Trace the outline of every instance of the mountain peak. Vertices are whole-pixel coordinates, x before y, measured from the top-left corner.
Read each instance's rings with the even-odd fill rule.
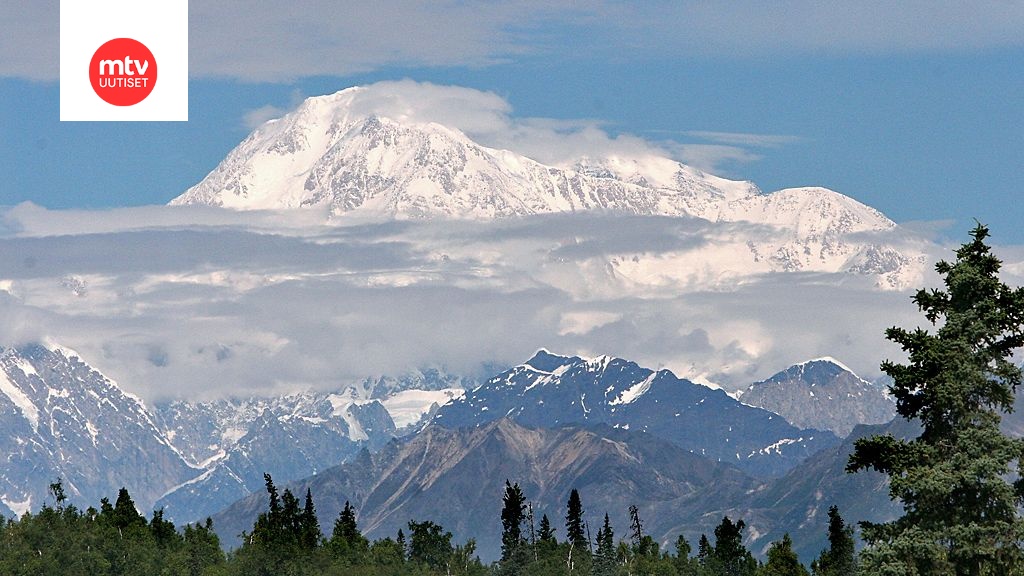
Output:
[[[539,371],[546,372],[553,372],[559,368],[580,358],[576,357],[570,357],[559,355],[552,353],[546,349],[541,348],[528,360],[523,364]]]
[[[800,426],[829,429],[841,436],[847,436],[857,424],[874,424],[888,422],[895,414],[894,403],[878,387],[864,380],[840,362],[830,357],[822,357],[794,365],[762,381],[753,384],[744,391],[741,398],[744,403],[769,410]]]
[[[713,176],[654,153],[584,157],[563,166],[549,166],[516,153],[479,145],[450,123],[415,108],[416,102],[392,94],[374,93],[368,88],[357,87],[307,99],[290,113],[259,126],[204,179],[170,204],[209,204],[237,209],[277,209],[327,205],[334,214],[357,211],[393,217],[492,218],[544,213],[596,210],[655,215],[708,215],[710,205],[760,195],[760,189],[748,182],[736,182]]]

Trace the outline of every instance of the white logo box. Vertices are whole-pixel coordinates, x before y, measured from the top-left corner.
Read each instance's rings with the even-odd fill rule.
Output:
[[[188,0],[62,0],[60,4],[60,121],[188,121]],[[96,94],[90,81],[89,68],[92,56],[101,45],[114,38],[133,38],[149,48],[157,62],[157,79],[152,92],[142,102],[129,106],[119,106],[107,103]]]

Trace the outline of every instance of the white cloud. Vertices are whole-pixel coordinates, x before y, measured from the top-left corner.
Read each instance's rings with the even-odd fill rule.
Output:
[[[550,58],[673,57],[694,55],[760,58],[789,54],[884,54],[914,52],[958,52],[1021,46],[1024,41],[1024,3],[999,0],[966,2],[910,0],[896,3],[873,0],[853,3],[800,0],[767,3],[750,0],[729,3],[681,2],[622,3],[519,0],[499,3],[395,0],[368,3],[313,0],[252,2],[225,0],[216,2],[193,2],[190,6],[190,73],[195,77],[223,77],[254,81],[284,82],[315,75],[337,76],[389,67],[477,67],[493,65],[525,56]],[[40,2],[6,2],[0,9],[0,75],[53,80],[57,75],[58,2],[48,0]]]
[[[256,128],[271,119],[279,118],[286,113],[286,110],[272,105],[266,105],[247,111],[243,116],[243,124],[246,128],[251,130]]]
[[[674,158],[684,163],[709,173],[725,175],[731,175],[728,167],[737,164],[747,164],[761,160],[763,156],[738,146],[733,146],[713,144],[695,144],[672,143],[665,146],[671,151]]]
[[[148,398],[170,395],[204,397],[309,387],[334,388],[353,379],[439,364],[456,371],[474,371],[486,362],[518,363],[541,347],[569,353],[618,355],[651,366],[702,375],[732,388],[766,376],[794,362],[824,355],[836,356],[866,376],[877,374],[877,363],[900,352],[882,339],[883,329],[893,324],[913,326],[921,321],[907,293],[877,292],[868,283],[837,274],[780,274],[746,277],[698,290],[658,283],[638,289],[607,273],[610,256],[635,253],[647,258],[692,250],[740,234],[758,238],[771,231],[742,225],[669,218],[610,218],[597,215],[553,216],[498,222],[362,222],[326,224],[303,211],[287,213],[242,213],[206,208],[155,208],[60,212],[22,204],[2,214],[12,232],[0,238],[0,347],[49,336],[76,350],[131,391]],[[63,278],[79,278],[88,289],[79,295]]]
[[[804,141],[803,137],[788,135],[778,135],[704,131],[686,131],[686,135],[705,140],[722,144],[755,147],[776,147],[781,145],[798,143]]]
[[[599,121],[587,119],[567,120],[515,116],[511,105],[497,94],[465,87],[440,85],[406,79],[398,81],[383,81],[361,87],[353,99],[351,110],[357,114],[386,116],[404,123],[423,123],[434,122],[460,130],[479,143],[492,148],[510,150],[549,165],[568,165],[586,156],[603,157],[613,155],[640,157],[654,155],[690,161],[699,168],[709,170],[724,161],[753,161],[759,157],[735,146],[705,145],[682,145],[672,142],[653,142],[631,134],[610,135]]]

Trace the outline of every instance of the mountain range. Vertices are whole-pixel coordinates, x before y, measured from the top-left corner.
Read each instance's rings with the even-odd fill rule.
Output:
[[[728,462],[755,476],[778,476],[816,451],[838,443],[839,439],[829,431],[797,428],[776,414],[740,403],[721,390],[716,390],[678,378],[668,370],[651,370],[625,360],[606,356],[590,359],[562,356],[542,350],[526,362],[493,377],[475,389],[441,407],[430,422],[448,428],[479,426],[499,418],[510,418],[526,426],[541,427],[569,424],[601,424],[648,433],[671,442],[684,449],[720,462]]]
[[[738,467],[758,477],[783,474],[815,451],[839,442],[829,431],[799,429],[775,414],[739,403],[724,392],[679,379],[666,370],[653,371],[621,359],[559,356],[543,350],[526,362],[480,383],[435,370],[424,370],[403,378],[377,377],[336,392],[306,392],[274,398],[252,398],[206,402],[172,401],[146,407],[66,347],[39,344],[5,349],[0,356],[0,421],[6,431],[8,458],[0,473],[5,482],[0,501],[13,514],[38,507],[47,498],[46,487],[60,477],[73,501],[89,505],[125,484],[144,510],[162,506],[169,518],[184,521],[199,519],[262,487],[262,474],[267,471],[283,482],[319,473],[358,454],[363,449],[375,451],[400,434],[391,413],[399,415],[407,425],[404,433],[415,433],[426,422],[451,428],[483,426],[504,416],[529,426],[602,425],[648,432],[687,451]],[[458,384],[472,385],[470,391],[452,387]]]
[[[625,526],[628,505],[637,504],[650,532],[660,538],[684,525],[690,536],[713,529],[718,503],[732,502],[759,484],[732,465],[717,463],[646,434],[601,425],[588,427],[574,425],[533,429],[503,418],[479,427],[452,429],[432,424],[415,436],[393,442],[377,454],[363,453],[351,462],[288,486],[295,493],[313,492],[321,525],[328,528],[348,500],[358,512],[360,528],[371,537],[393,536],[411,520],[431,519],[454,533],[456,542],[475,536],[481,557],[493,559],[499,555],[501,497],[506,479],[520,484],[533,506],[536,523],[545,513],[563,538],[564,506],[573,487],[580,491],[590,529],[596,532],[602,514],[608,512],[619,526]],[[221,537],[235,543],[242,530],[251,530],[253,519],[268,506],[266,492],[251,495],[214,516],[214,524]]]
[[[148,407],[66,347],[51,343],[0,349],[0,443],[7,457],[0,467],[0,513],[9,515],[37,509],[45,502],[54,503],[46,490],[59,478],[70,501],[83,506],[95,505],[102,497],[112,497],[121,486],[127,487],[142,511],[164,507],[167,519],[186,521],[199,520],[263,486],[263,472],[270,472],[283,481],[305,477],[346,460],[365,448],[378,449],[400,433],[385,403],[405,422],[407,432],[433,408],[462,392],[451,385],[473,382],[432,368],[400,377],[372,377],[337,392],[307,392],[267,398],[247,398],[209,402],[170,401]]]
[[[536,522],[546,514],[560,539],[564,538],[563,521],[570,490],[579,489],[587,523],[594,532],[606,512],[619,533],[629,526],[628,506],[637,505],[645,530],[666,550],[681,533],[695,547],[701,534],[711,535],[724,515],[746,522],[745,544],[761,557],[771,542],[790,532],[801,558],[807,562],[827,546],[827,509],[835,503],[847,519],[881,521],[894,517],[899,511],[888,499],[886,478],[878,473],[846,474],[843,469],[855,437],[890,430],[884,427],[859,427],[854,437],[814,455],[785,476],[769,481],[753,479],[731,464],[716,462],[646,433],[598,424],[536,428],[501,418],[478,427],[450,429],[432,423],[417,435],[395,440],[375,455],[364,451],[356,459],[306,479],[281,486],[297,494],[312,492],[322,528],[328,529],[347,501],[357,510],[360,529],[373,538],[393,536],[411,520],[433,519],[452,532],[456,543],[475,537],[482,559],[493,560],[500,556],[500,512],[505,480],[518,483],[532,505]],[[266,491],[252,494],[213,516],[214,525],[224,541],[237,544],[240,533],[250,530],[257,515],[267,509]]]

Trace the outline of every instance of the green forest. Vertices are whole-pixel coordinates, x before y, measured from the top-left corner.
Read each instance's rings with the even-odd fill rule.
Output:
[[[0,523],[0,574],[85,576],[116,575],[162,576],[283,575],[463,576],[482,575],[615,575],[762,576],[853,575],[856,569],[853,534],[834,507],[829,510],[829,547],[806,569],[797,558],[788,535],[771,545],[764,562],[758,562],[743,544],[745,522],[724,517],[710,538],[702,535],[695,548],[681,535],[667,551],[645,533],[635,506],[630,508],[631,525],[621,538],[606,516],[591,541],[579,493],[573,489],[567,502],[565,519],[534,518],[518,484],[506,483],[501,517],[494,520],[502,529],[502,559],[487,566],[477,557],[474,540],[454,544],[451,533],[430,520],[412,521],[393,536],[370,541],[359,530],[356,511],[347,504],[326,534],[321,528],[310,491],[301,500],[287,489],[280,493],[267,474],[268,510],[260,515],[238,549],[225,553],[209,519],[202,525],[185,525],[180,531],[157,510],[148,521],[137,510],[128,490],[121,489],[113,505],[106,499],[84,511],[67,504],[60,481],[50,486],[56,505],[47,504],[38,512]]]

